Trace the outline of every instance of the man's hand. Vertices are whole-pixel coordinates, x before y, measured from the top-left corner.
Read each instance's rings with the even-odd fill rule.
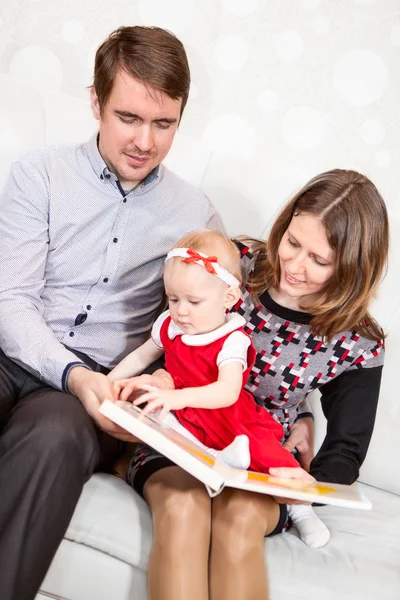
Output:
[[[292,427],[291,434],[282,446],[291,452],[296,448],[298,452],[296,458],[304,469],[309,473],[311,460],[314,458],[314,423],[312,417],[305,417],[297,420]]]
[[[139,440],[115,424],[100,413],[98,409],[105,399],[115,399],[115,395],[113,389],[111,381],[103,374],[94,372],[83,367],[77,366],[72,368],[69,374],[67,383],[68,391],[79,399],[98,427],[105,432],[110,435],[121,440],[129,442],[138,442]]]
[[[113,383],[114,397],[120,400],[127,401],[132,401],[145,393],[144,390],[143,385],[147,385],[159,389],[166,389],[174,390],[174,385],[173,380],[169,373],[163,369],[159,369],[151,375],[146,374],[126,379],[118,380]]]
[[[314,477],[301,468],[278,467],[269,469],[269,474],[274,477],[284,478],[310,483],[312,483],[316,481]],[[288,498],[273,496],[277,503],[282,504],[312,504],[309,502],[305,502],[300,500],[296,500]]]

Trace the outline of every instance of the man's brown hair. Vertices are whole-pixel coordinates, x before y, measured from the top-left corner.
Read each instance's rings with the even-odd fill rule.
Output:
[[[93,83],[99,102],[101,113],[110,96],[116,75],[121,69],[148,87],[163,92],[173,99],[182,99],[181,116],[188,98],[190,83],[190,72],[186,53],[182,44],[173,33],[157,27],[128,26],[118,28],[103,42],[96,52]]]
[[[336,334],[349,330],[353,330],[376,342],[383,337],[383,332],[368,313],[369,303],[375,294],[387,264],[389,237],[388,215],[385,204],[375,185],[366,177],[354,171],[336,169],[318,175],[305,185],[287,204],[279,214],[272,227],[267,242],[252,240],[252,247],[258,254],[255,268],[249,282],[255,298],[271,287],[279,289],[281,273],[278,251],[279,245],[293,217],[302,214],[312,215],[321,219],[329,245],[336,253],[334,274],[317,301],[305,309],[312,314],[311,328],[314,333],[330,339]]]

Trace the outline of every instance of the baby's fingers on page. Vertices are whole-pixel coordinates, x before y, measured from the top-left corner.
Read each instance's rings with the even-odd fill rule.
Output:
[[[132,402],[133,405],[138,406],[145,404],[159,397],[159,395],[155,393],[151,392],[147,392],[143,394],[138,398]]]
[[[125,389],[126,389],[126,380],[117,380],[112,383],[112,386],[114,394],[114,398],[117,399],[121,400],[121,399],[125,400],[125,398],[123,398]]]
[[[135,382],[134,381],[126,380],[122,380],[118,382],[121,386],[120,397],[121,400],[128,401],[131,395],[137,390],[137,386]]]
[[[164,406],[160,412],[159,416],[158,414],[157,417],[160,422],[161,421],[165,418],[170,411],[171,409],[166,406]]]
[[[136,389],[148,391],[146,392],[159,392],[160,390],[160,388],[153,386],[149,384],[139,383],[141,384],[136,384]]]
[[[142,411],[141,415],[142,417],[148,415],[146,414],[152,413],[156,411],[163,406],[163,401],[159,399],[153,399],[155,400],[150,400]]]

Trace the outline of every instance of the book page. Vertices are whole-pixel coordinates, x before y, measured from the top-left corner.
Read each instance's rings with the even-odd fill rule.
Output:
[[[183,435],[164,425],[156,418],[151,415],[142,416],[140,409],[127,402],[105,400],[99,409],[101,413],[162,454],[204,483],[212,496],[221,491],[225,486],[282,497],[319,503],[363,509],[370,509],[372,505],[358,490],[357,485],[351,486],[317,482],[310,483],[293,479],[273,477],[267,474],[238,469],[219,463],[215,458],[213,451],[209,450],[199,443],[188,439]]]

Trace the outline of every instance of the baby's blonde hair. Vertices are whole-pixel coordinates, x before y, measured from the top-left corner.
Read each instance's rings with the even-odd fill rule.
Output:
[[[215,230],[205,229],[192,231],[176,242],[173,248],[190,248],[198,252],[202,252],[208,256],[216,256],[219,264],[241,282],[242,281],[240,257],[240,253],[235,243],[220,232]]]

